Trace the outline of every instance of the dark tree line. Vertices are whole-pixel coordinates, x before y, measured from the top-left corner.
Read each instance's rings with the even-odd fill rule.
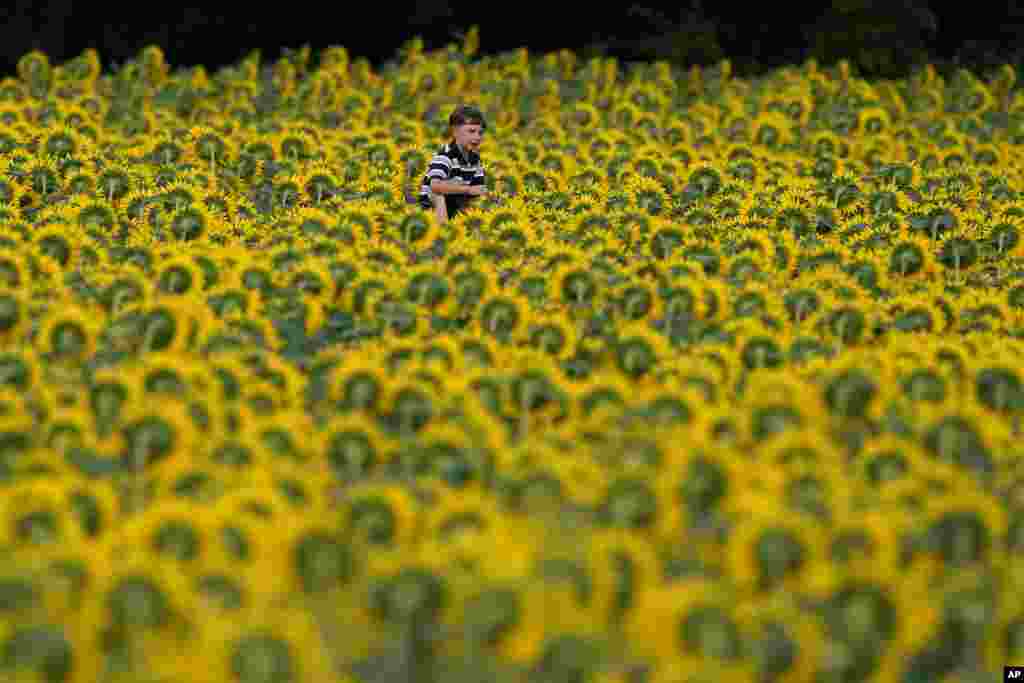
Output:
[[[778,3],[715,5],[713,11],[700,0],[695,0],[673,12],[660,11],[641,4],[633,6],[627,14],[646,19],[646,25],[632,35],[616,36],[586,46],[590,50],[634,59],[666,59],[679,62],[709,64],[729,56],[737,73],[756,74],[785,64],[798,63],[812,57],[827,65],[846,58],[865,76],[901,77],[914,67],[930,62],[947,71],[961,65],[982,71],[1007,62],[1018,66],[1024,58],[1024,4],[1009,1],[999,8],[956,7],[951,3],[930,3],[926,0],[836,0],[799,17],[790,15],[780,17]]]
[[[610,55],[625,60],[663,59],[682,64],[711,64],[729,56],[738,74],[749,75],[814,57],[824,65],[845,57],[865,76],[899,77],[914,66],[929,62],[948,68],[963,66],[982,71],[1005,61],[1016,65],[1024,61],[1024,3],[1008,0],[995,3],[951,3],[934,0],[833,0],[795,10],[790,4],[688,0],[668,10],[656,3],[593,3],[582,10],[578,3],[494,2],[483,5],[476,0],[437,0],[427,3],[363,5],[357,15],[338,14],[320,3],[284,8],[279,4],[251,4],[228,13],[169,4],[164,10],[157,4],[78,5],[10,0],[4,29],[4,74],[13,74],[17,59],[32,49],[44,50],[55,63],[72,58],[88,46],[98,49],[105,66],[134,57],[144,45],[160,44],[172,66],[202,64],[212,69],[236,62],[257,47],[268,60],[275,60],[285,47],[342,45],[377,65],[394,58],[400,45],[419,34],[430,48],[441,48],[474,23],[480,26],[484,52],[493,53],[525,46],[542,52],[567,47],[585,55]]]

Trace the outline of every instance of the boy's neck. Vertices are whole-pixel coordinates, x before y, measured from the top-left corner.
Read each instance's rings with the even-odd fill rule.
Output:
[[[470,152],[461,145],[454,140],[450,143],[457,148],[461,153],[464,157],[469,158]]]

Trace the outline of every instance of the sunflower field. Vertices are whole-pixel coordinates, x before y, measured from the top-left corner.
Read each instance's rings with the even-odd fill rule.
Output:
[[[812,61],[744,81],[724,62],[702,69],[520,51],[482,57],[475,28],[460,43],[430,52],[416,39],[380,71],[341,48],[290,51],[270,65],[257,52],[211,76],[201,67],[171,70],[157,46],[105,74],[95,49],[59,65],[32,51],[0,85],[0,680],[21,683],[491,683],[916,682],[993,681],[1004,664],[1024,664],[1024,385],[1024,97],[1009,66],[984,76],[926,68],[902,81],[864,82],[843,62],[825,69]],[[482,152],[491,194],[443,226],[412,201],[427,163],[444,138],[448,113],[461,102],[477,103],[490,124]]]

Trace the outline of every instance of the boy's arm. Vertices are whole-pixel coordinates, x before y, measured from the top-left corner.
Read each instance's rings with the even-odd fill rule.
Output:
[[[445,156],[438,154],[430,162],[427,173],[427,181],[432,194],[458,194],[463,193],[459,184],[451,181],[451,163]]]
[[[466,185],[448,180],[444,180],[435,178],[431,180],[430,187],[431,191],[437,194],[470,194],[472,185]]]
[[[439,223],[446,224],[448,219],[446,202],[443,196],[439,195],[432,196],[432,202],[435,214]]]
[[[450,181],[443,167],[445,161],[438,160],[436,167],[433,162],[428,175],[430,179],[430,188],[433,193],[442,194],[466,194],[476,196],[486,193],[486,188],[483,188],[485,176],[482,166],[468,184]]]

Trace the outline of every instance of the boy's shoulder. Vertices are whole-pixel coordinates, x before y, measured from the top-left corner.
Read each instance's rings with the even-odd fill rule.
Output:
[[[481,156],[479,152],[469,152],[468,158],[463,156],[456,144],[452,141],[444,144],[437,150],[437,155],[443,156],[473,165],[477,164],[481,162]]]

